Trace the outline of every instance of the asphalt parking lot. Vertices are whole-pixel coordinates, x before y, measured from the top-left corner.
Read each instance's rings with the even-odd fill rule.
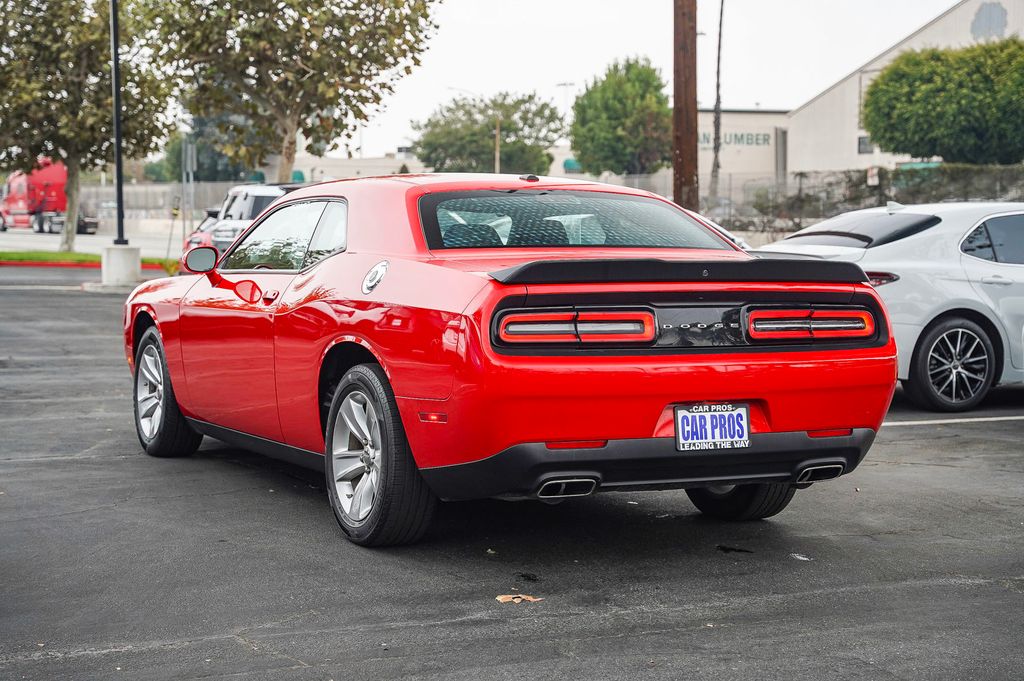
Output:
[[[342,539],[316,474],[207,440],[196,457],[161,461],[142,454],[133,430],[129,379],[119,336],[121,296],[77,292],[76,281],[93,273],[0,268],[0,679],[182,679],[193,678],[354,679],[426,678],[1021,679],[1024,670],[1024,388],[1000,389],[962,423],[913,409],[899,397],[867,461],[852,475],[802,491],[786,511],[771,521],[727,525],[699,517],[682,492],[608,494],[556,506],[492,501],[446,505],[425,541],[410,548],[362,550]],[[499,604],[494,596],[519,592],[545,599],[537,603]]]

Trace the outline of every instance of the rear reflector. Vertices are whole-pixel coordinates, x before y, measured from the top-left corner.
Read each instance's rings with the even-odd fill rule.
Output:
[[[602,448],[607,445],[607,440],[592,440],[590,441],[565,441],[549,442],[545,443],[547,449],[559,450],[564,449],[591,449]]]
[[[816,431],[807,431],[807,435],[812,438],[844,437],[852,435],[852,428],[846,428],[844,429],[818,430]]]
[[[873,314],[866,310],[790,309],[764,309],[751,311],[748,318],[748,334],[752,340],[766,340],[868,338],[875,335],[875,323]]]
[[[519,312],[508,314],[501,319],[498,334],[501,341],[508,343],[644,343],[654,341],[656,334],[654,313],[647,311],[576,311],[570,312]]]

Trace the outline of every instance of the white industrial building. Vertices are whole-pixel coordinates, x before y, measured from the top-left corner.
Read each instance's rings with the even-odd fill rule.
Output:
[[[786,164],[789,172],[846,170],[876,166],[892,167],[911,158],[881,152],[871,143],[861,125],[861,108],[864,94],[872,79],[902,52],[927,48],[959,48],[983,41],[1024,35],[1024,0],[963,0],[947,11],[790,113],[786,124],[788,141]]]

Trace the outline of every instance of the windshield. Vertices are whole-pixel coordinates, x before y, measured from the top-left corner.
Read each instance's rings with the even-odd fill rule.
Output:
[[[427,243],[430,249],[602,247],[675,248],[733,250],[723,239],[678,209],[663,201],[642,197],[601,192],[556,190],[483,190],[433,194],[422,197],[420,206]]]
[[[942,220],[935,215],[908,213],[900,211],[891,213],[867,212],[855,212],[843,214],[824,221],[786,238],[785,241],[801,245],[828,246],[839,246],[861,248],[871,248],[896,241],[921,232],[938,224]]]

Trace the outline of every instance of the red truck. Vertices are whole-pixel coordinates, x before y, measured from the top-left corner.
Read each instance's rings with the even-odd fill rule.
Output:
[[[67,172],[63,163],[43,158],[36,169],[28,173],[17,171],[11,174],[0,188],[0,231],[5,231],[9,228],[29,228],[38,233],[59,233],[63,228],[67,207],[65,188]],[[88,218],[79,215],[77,233],[95,233],[98,226],[97,218]]]

